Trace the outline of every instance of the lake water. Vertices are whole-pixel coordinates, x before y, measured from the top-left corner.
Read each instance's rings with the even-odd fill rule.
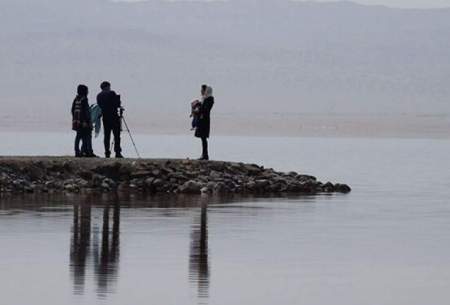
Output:
[[[258,304],[322,304],[445,305],[450,299],[450,172],[447,167],[450,162],[450,141],[417,139],[254,138],[218,137],[211,140],[211,154],[216,159],[261,163],[267,167],[316,175],[321,181],[331,180],[351,184],[353,192],[347,195],[304,197],[245,198],[241,197],[158,197],[144,198],[130,195],[94,197],[24,197],[2,198],[0,204],[0,305],[40,304],[51,305],[70,304]],[[52,133],[0,133],[0,154],[71,154],[71,135]],[[187,136],[139,136],[135,139],[145,157],[196,157],[199,153],[199,141]],[[125,153],[131,157],[133,149],[125,138]]]

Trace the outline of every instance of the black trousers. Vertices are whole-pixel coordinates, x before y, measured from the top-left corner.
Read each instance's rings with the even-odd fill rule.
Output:
[[[106,155],[111,153],[110,149],[111,141],[111,132],[113,133],[114,139],[114,151],[116,154],[121,153],[122,149],[121,148],[121,141],[120,132],[121,134],[120,120],[116,120],[118,121],[113,121],[111,122],[107,121],[103,121],[104,125],[104,143],[105,151]]]
[[[77,131],[74,144],[75,152],[78,155],[82,154],[87,155],[93,154],[92,143],[92,131],[89,129],[82,129]],[[81,147],[81,151],[80,148],[80,142],[82,143]]]
[[[209,158],[208,151],[208,139],[206,137],[202,137],[201,139],[202,143],[202,157],[205,158]]]

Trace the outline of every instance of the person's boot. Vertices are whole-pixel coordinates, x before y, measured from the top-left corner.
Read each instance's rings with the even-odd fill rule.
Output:
[[[81,152],[75,152],[75,157],[77,158],[81,158],[82,156]]]
[[[110,152],[105,152],[105,158],[110,158],[111,154]]]
[[[116,153],[116,156],[114,157],[119,158],[124,158],[124,156],[120,153]]]
[[[97,158],[99,157],[92,152],[91,152],[86,156],[89,158]]]

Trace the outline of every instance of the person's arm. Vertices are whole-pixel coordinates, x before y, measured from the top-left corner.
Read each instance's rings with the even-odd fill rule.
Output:
[[[71,109],[72,117],[74,115],[75,101],[73,101]]]
[[[116,105],[116,106],[119,110],[121,107],[121,96],[116,94],[114,91],[114,93]]]
[[[84,113],[85,119],[89,124],[91,123],[91,119],[89,105],[87,97],[82,100],[82,106]]]
[[[212,108],[214,103],[214,99],[213,97],[209,97],[209,98],[205,100],[202,104],[202,112],[205,114],[209,114]]]

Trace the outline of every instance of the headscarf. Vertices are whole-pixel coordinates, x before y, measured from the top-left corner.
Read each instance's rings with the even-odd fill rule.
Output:
[[[204,99],[208,98],[213,96],[213,91],[212,87],[208,86],[207,87],[205,91]]]

